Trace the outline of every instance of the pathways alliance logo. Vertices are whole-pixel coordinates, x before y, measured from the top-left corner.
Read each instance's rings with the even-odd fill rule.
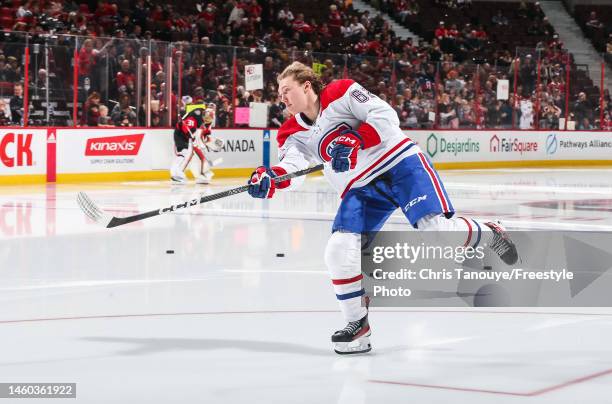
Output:
[[[452,140],[448,140],[442,136],[440,139],[432,132],[427,139],[426,151],[430,158],[433,158],[438,152],[441,154],[451,154],[455,156],[461,153],[476,153],[480,151],[480,143],[469,138],[464,141],[460,141],[456,138]]]
[[[558,140],[556,134],[553,133],[548,135],[546,141],[546,154],[550,155],[555,154],[558,149],[559,143],[558,145]]]

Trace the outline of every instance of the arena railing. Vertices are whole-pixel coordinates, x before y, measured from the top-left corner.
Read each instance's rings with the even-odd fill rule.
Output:
[[[371,92],[383,98],[397,111],[402,127],[428,129],[543,129],[583,129],[610,130],[609,89],[606,84],[608,66],[603,55],[597,66],[576,65],[567,52],[549,53],[545,49],[519,48],[512,60],[493,64],[477,60],[459,63],[447,60],[431,61],[427,57],[411,55],[379,56],[312,52],[306,49],[267,49],[263,43],[257,47],[247,48],[202,44],[118,38],[91,38],[67,35],[31,35],[15,32],[5,35],[1,45],[6,57],[15,54],[22,82],[26,82],[20,125],[65,127],[104,126],[173,127],[187,102],[202,102],[216,109],[217,127],[238,127],[246,125],[236,121],[236,107],[248,107],[251,101],[267,102],[276,113],[267,126],[276,127],[285,118],[278,99],[276,77],[288,63],[298,61],[311,65],[320,75],[324,83],[343,78],[351,78],[361,83]],[[264,89],[249,91],[244,86],[245,65],[263,64]],[[7,101],[13,94],[13,82],[0,83],[0,96]],[[577,120],[587,114],[590,121]],[[581,100],[581,93],[586,95],[586,105]]]

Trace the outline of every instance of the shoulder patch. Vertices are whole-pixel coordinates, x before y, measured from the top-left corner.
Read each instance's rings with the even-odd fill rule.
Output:
[[[349,79],[339,79],[341,80],[336,80],[327,85],[323,90],[321,94],[321,106],[322,110],[326,109],[329,104],[334,101],[342,97],[347,91],[354,81]]]
[[[279,148],[283,146],[288,137],[298,132],[308,130],[299,124],[294,116],[293,116],[283,123],[279,130],[277,134],[277,140]]]

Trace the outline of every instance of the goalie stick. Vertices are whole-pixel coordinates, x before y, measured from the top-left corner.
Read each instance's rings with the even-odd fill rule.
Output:
[[[152,217],[173,212],[179,209],[187,208],[229,196],[245,192],[248,190],[249,184],[243,186],[231,189],[210,195],[205,195],[185,202],[160,209],[125,217],[118,217],[112,216],[99,208],[89,196],[83,192],[79,192],[77,196],[77,203],[84,213],[91,219],[107,228],[115,227]],[[323,163],[315,166],[273,178],[275,182],[280,182],[318,171],[323,170]]]

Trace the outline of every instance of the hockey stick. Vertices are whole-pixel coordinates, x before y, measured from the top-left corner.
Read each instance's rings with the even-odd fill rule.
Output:
[[[212,195],[202,196],[183,203],[174,205],[160,209],[125,217],[114,217],[99,208],[89,196],[83,192],[79,192],[77,198],[77,203],[84,213],[91,219],[107,228],[115,227],[152,217],[173,212],[179,209],[187,208],[229,196],[245,192],[248,190],[249,184],[239,187],[220,192]],[[323,169],[323,163],[315,166],[273,178],[275,182],[280,182],[297,177],[306,175]]]

